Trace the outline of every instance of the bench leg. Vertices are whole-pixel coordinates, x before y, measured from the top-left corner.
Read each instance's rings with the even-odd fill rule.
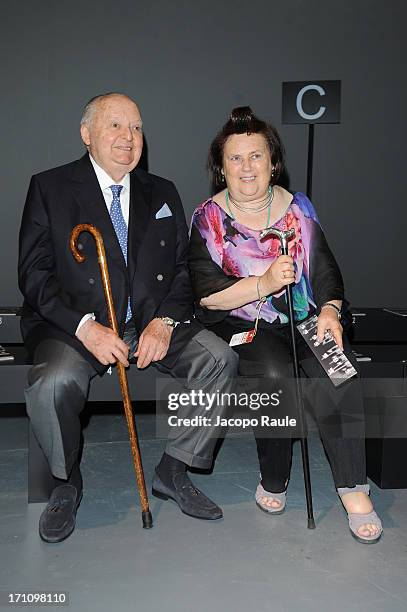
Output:
[[[55,486],[55,483],[44,454],[36,439],[31,427],[29,427],[29,439],[28,462],[28,503],[47,502],[51,493]]]

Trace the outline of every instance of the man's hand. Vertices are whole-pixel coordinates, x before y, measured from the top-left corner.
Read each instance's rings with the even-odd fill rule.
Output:
[[[88,351],[92,353],[101,364],[106,365],[113,364],[118,361],[122,363],[125,367],[129,366],[128,358],[129,348],[126,343],[116,335],[111,328],[106,327],[93,320],[88,320],[82,325],[77,333],[77,337],[81,341]]]
[[[158,361],[164,358],[167,353],[169,346],[173,330],[173,328],[164,323],[161,319],[156,318],[149,323],[140,335],[138,346],[134,356],[137,357],[137,368],[145,368],[153,361]]]
[[[343,346],[342,335],[343,329],[338,318],[338,316],[334,309],[330,307],[326,307],[321,309],[320,315],[318,316],[317,327],[317,341],[321,343],[324,337],[325,331],[329,331],[340,348],[343,350]]]

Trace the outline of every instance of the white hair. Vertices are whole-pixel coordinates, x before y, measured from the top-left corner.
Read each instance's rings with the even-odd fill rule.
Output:
[[[85,125],[89,127],[91,125],[95,112],[102,101],[110,97],[119,96],[125,97],[131,100],[128,96],[119,92],[109,92],[107,93],[98,95],[90,99],[85,106],[83,112],[80,123],[81,126]]]

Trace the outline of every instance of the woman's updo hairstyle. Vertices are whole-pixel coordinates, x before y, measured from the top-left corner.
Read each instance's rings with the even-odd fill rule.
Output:
[[[233,109],[228,120],[217,134],[210,147],[207,166],[213,182],[216,188],[223,188],[225,184],[222,172],[223,164],[223,153],[225,143],[230,136],[234,134],[263,134],[269,148],[272,164],[274,168],[270,183],[275,185],[278,181],[283,171],[285,163],[285,155],[284,148],[278,133],[272,124],[259,119],[248,105],[242,107],[237,107]]]

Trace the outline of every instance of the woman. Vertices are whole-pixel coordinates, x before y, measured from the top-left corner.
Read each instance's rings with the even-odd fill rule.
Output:
[[[197,300],[197,317],[229,343],[234,334],[256,328],[253,342],[233,346],[239,356],[239,375],[281,382],[292,375],[292,361],[290,356],[285,287],[292,283],[295,318],[300,321],[313,314],[318,313],[318,339],[322,340],[326,332],[330,332],[343,349],[340,318],[343,298],[343,286],[341,274],[326,241],[313,206],[303,193],[292,194],[278,184],[284,168],[284,150],[278,134],[272,126],[258,119],[248,106],[233,109],[230,117],[211,145],[208,166],[215,185],[222,190],[196,208],[192,221],[189,260],[192,280]],[[365,543],[377,542],[382,532],[381,523],[371,504],[366,477],[364,439],[328,435],[329,418],[345,405],[361,413],[360,399],[350,395],[349,384],[325,392],[319,385],[313,396],[313,409],[332,471],[337,490],[348,516],[351,533],[359,541]],[[291,464],[292,443],[290,438],[266,438],[260,428],[254,428],[262,478],[255,494],[257,506],[271,514],[279,514],[284,511]],[[279,255],[279,242],[275,239],[260,239],[260,232],[271,225],[281,229],[295,228],[295,238],[289,242],[289,255]],[[300,340],[298,348],[301,367],[307,376],[315,379],[326,375],[304,342]]]

